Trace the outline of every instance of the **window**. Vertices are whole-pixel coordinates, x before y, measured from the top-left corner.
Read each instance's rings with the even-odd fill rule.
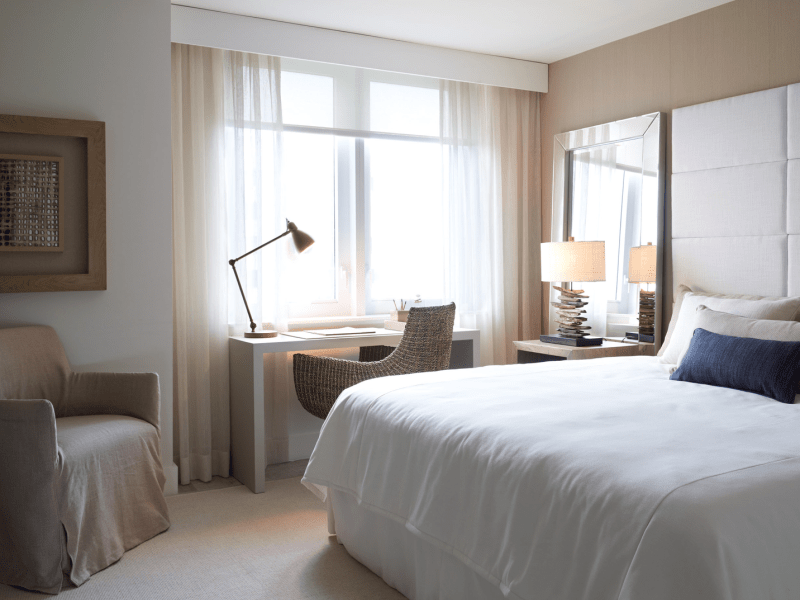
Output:
[[[286,216],[315,238],[316,244],[294,262],[290,279],[290,318],[356,316],[387,313],[393,308],[392,299],[421,297],[426,300],[442,300],[444,251],[442,198],[443,154],[439,141],[439,80],[287,59],[282,59],[281,88],[283,131],[279,150],[262,146],[262,186],[260,207],[250,207],[247,212],[270,210],[274,193],[281,193],[288,210]],[[253,144],[260,131],[272,131],[274,123],[253,121]],[[264,240],[273,232],[260,232]]]

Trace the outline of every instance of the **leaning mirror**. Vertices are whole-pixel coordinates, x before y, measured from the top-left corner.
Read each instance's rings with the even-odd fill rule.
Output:
[[[663,231],[666,122],[665,113],[654,113],[642,116],[555,135],[554,164],[552,241],[603,241],[605,245],[605,282],[577,283],[593,299],[586,308],[586,325],[591,326],[591,335],[609,338],[626,338],[653,345],[652,353],[660,347]],[[558,331],[553,305],[559,297],[551,284],[550,333]]]

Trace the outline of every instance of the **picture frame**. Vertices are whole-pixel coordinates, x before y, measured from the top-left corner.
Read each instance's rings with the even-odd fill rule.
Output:
[[[5,256],[25,254],[26,265],[31,265],[30,272],[8,274],[0,264],[0,293],[107,290],[106,255],[106,175],[105,122],[11,115],[0,115],[0,154],[18,156],[30,153],[4,147],[5,134],[21,134],[37,141],[38,147],[47,146],[48,141],[67,143],[77,142],[80,149],[79,163],[86,166],[69,171],[67,160],[61,166],[60,179],[78,180],[80,193],[73,193],[69,203],[62,208],[65,219],[80,219],[80,239],[76,240],[66,236],[66,244],[80,244],[81,252],[80,266],[61,268],[48,273],[48,260],[62,252],[24,252],[0,253],[6,263],[11,264]],[[29,154],[55,158],[56,151],[38,151]],[[13,139],[22,142],[26,139],[15,135]],[[80,216],[70,216],[79,208]]]

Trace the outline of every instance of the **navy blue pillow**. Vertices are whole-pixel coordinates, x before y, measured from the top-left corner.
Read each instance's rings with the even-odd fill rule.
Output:
[[[789,404],[794,402],[800,375],[800,342],[772,341],[721,335],[699,328],[694,333],[689,349],[677,371],[669,379],[730,388],[758,394]]]

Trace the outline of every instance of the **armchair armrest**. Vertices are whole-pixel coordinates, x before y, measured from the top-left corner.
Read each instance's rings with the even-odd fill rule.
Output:
[[[73,416],[103,414],[115,414],[135,417],[150,423],[159,430],[160,395],[158,375],[154,373],[137,373],[73,372],[69,380],[65,416]]]
[[[62,539],[58,508],[56,479],[58,463],[55,416],[52,404],[46,400],[0,400],[0,504],[0,583],[19,586],[28,589],[54,594],[60,591],[62,579],[61,570]]]

